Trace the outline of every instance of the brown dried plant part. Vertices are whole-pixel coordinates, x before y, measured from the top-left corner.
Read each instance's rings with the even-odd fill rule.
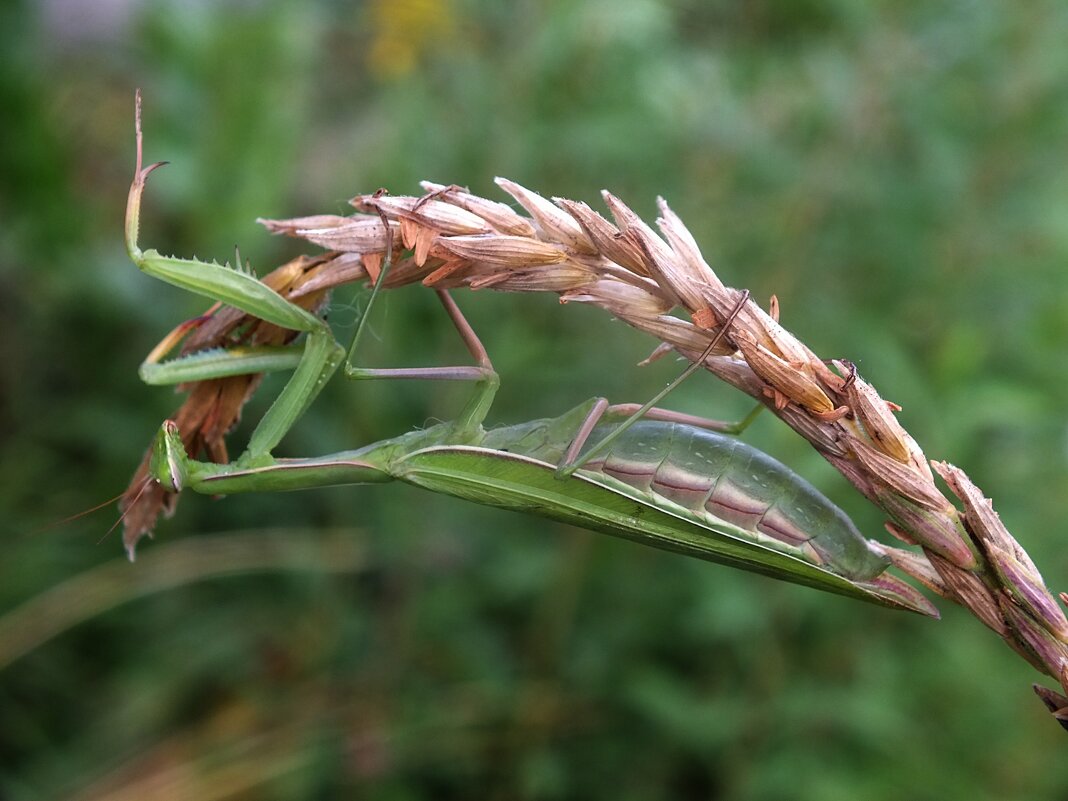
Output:
[[[844,360],[833,361],[840,375],[779,323],[778,299],[767,312],[747,300],[721,346],[703,362],[708,371],[763,403],[798,432],[870,500],[887,514],[893,532],[921,552],[890,551],[897,567],[969,610],[1042,672],[1068,683],[1068,633],[1065,616],[1024,551],[1002,526],[985,499],[961,471],[944,464],[933,465],[965,507],[962,512],[941,492],[924,452],[894,417],[900,407],[887,401]],[[703,258],[693,236],[662,199],[656,232],[610,192],[602,193],[612,221],[580,202],[559,198],[551,201],[509,180],[496,181],[530,217],[522,217],[507,207],[457,187],[426,183],[424,198],[361,195],[352,202],[360,212],[396,222],[404,246],[412,250],[390,277],[392,285],[417,280],[439,287],[555,292],[564,302],[591,303],[662,340],[650,360],[672,349],[690,360],[698,360],[739,298],[739,290],[725,285]],[[271,230],[323,244],[364,260],[382,257],[382,247],[372,236],[349,236],[353,221],[325,216],[267,223]],[[1058,715],[1064,720],[1064,696],[1058,696]]]
[[[1049,711],[1062,727],[1068,730],[1068,697],[1047,688],[1034,684],[1033,689],[1046,706]],[[1062,686],[1068,683],[1068,679],[1062,680]]]

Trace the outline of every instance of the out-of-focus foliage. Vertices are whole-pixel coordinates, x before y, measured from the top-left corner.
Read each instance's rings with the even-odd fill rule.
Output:
[[[138,275],[121,250],[121,215],[132,164],[132,90],[145,90],[147,158],[172,161],[149,185],[142,242],[177,254],[225,258],[236,244],[261,272],[293,254],[291,243],[263,235],[253,218],[339,210],[356,191],[416,192],[419,178],[462,183],[493,196],[492,176],[503,174],[542,192],[595,202],[605,186],[651,217],[657,193],[668,197],[727,281],[781,299],[784,323],[826,356],[847,357],[904,409],[900,418],[930,454],[967,467],[1058,591],[1068,587],[1065,346],[1068,342],[1068,5],[1058,1],[1013,3],[810,0],[795,2],[399,0],[347,3],[22,0],[0,9],[0,444],[0,519],[6,521],[0,611],[63,589],[34,616],[58,634],[0,671],[0,796],[7,798],[310,798],[432,798],[1063,799],[1068,792],[1065,740],[1027,688],[1036,676],[978,624],[950,607],[938,624],[550,524],[390,486],[213,500],[189,496],[144,552],[162,572],[178,541],[253,529],[268,543],[308,540],[294,569],[223,577],[231,562],[149,595],[138,567],[102,569],[122,556],[107,513],[42,533],[35,529],[120,491],[151,436],[179,399],[137,382],[136,364],[166,330],[203,309],[203,301]],[[505,422],[557,413],[592,394],[643,401],[678,368],[667,359],[641,371],[632,366],[654,343],[584,308],[558,307],[549,297],[461,295],[504,380],[495,419]],[[285,455],[312,455],[354,446],[456,413],[465,389],[412,383],[344,385],[339,379],[282,444]],[[465,358],[430,294],[413,287],[389,298],[365,358],[376,364],[445,364]],[[746,436],[818,483],[873,534],[882,523],[819,458],[768,417]],[[700,377],[679,391],[674,406],[724,418],[744,413],[745,402]],[[363,294],[339,292],[330,319],[344,332]],[[338,532],[359,544],[361,558],[338,563]],[[256,419],[281,382],[270,380],[245,418]],[[233,568],[257,560],[237,549]]]

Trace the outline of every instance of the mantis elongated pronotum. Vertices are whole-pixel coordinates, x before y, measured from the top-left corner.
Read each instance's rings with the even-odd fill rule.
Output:
[[[138,247],[138,218],[146,178],[159,164],[142,167],[142,136],[138,119],[136,175],[130,190],[125,236],[130,257],[143,272],[282,327],[307,334],[302,345],[236,349],[146,365],[142,375],[153,383],[177,383],[274,370],[293,370],[293,374],[254,431],[245,452],[233,463],[217,464],[191,460],[172,421],[165,422],[153,446],[151,475],[168,490],[228,494],[398,480],[481,503],[537,514],[657,546],[895,608],[937,615],[921,593],[885,571],[890,563],[878,545],[863,538],[845,514],[791,470],[746,444],[713,432],[731,427],[644,405],[610,406],[602,399],[591,400],[558,417],[487,430],[482,427],[500,382],[483,345],[446,292],[437,293],[476,364],[471,366],[380,369],[357,367],[352,359],[369,309],[390,267],[388,254],[347,355],[323,320],[288,301],[240,267],[169,257]],[[308,459],[275,458],[270,453],[341,364],[349,379],[427,379],[472,381],[477,388],[457,419],[349,451]],[[728,330],[732,317],[721,321],[720,337]]]

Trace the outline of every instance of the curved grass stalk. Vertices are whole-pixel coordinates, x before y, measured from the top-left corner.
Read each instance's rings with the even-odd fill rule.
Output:
[[[75,576],[37,595],[0,617],[0,670],[69,629],[130,601],[204,580],[252,572],[297,571],[340,573],[359,571],[366,566],[366,557],[358,538],[350,530],[330,532],[312,538],[307,532],[284,529],[260,530],[181,540],[154,548],[140,560],[138,570],[132,572],[125,560],[110,561]]]
[[[1056,679],[1068,694],[1068,618],[1026,552],[1004,527],[989,501],[962,470],[946,462],[930,461],[893,414],[897,407],[887,401],[844,360],[827,363],[778,323],[777,301],[770,314],[748,299],[720,348],[703,362],[714,375],[760,401],[802,436],[888,518],[887,528],[907,545],[920,547],[922,554],[892,547],[886,551],[899,567],[945,597],[964,606],[1040,672]],[[590,303],[662,341],[654,357],[670,349],[693,361],[699,359],[740,297],[741,290],[728,287],[704,260],[693,236],[661,198],[657,233],[611,193],[603,192],[612,222],[582,203],[555,197],[552,202],[504,178],[496,181],[530,217],[457,187],[423,182],[423,196],[360,195],[351,200],[358,213],[334,223],[317,218],[260,221],[270,230],[326,246],[373,264],[382,250],[339,235],[357,226],[369,233],[386,222],[398,225],[407,254],[398,265],[405,277],[434,287],[554,292],[565,302]],[[1058,721],[1068,729],[1068,696],[1035,687]],[[952,503],[935,482],[935,473],[944,480],[961,506]],[[689,320],[673,315],[680,308]]]

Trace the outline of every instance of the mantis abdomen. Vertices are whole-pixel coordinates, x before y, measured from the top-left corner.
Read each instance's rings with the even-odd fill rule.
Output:
[[[733,437],[680,424],[648,421],[636,424],[624,434],[606,457],[585,465],[585,469],[595,470],[635,488],[674,502],[699,515],[707,515],[800,549],[812,562],[826,566],[849,578],[870,578],[886,569],[887,559],[874,551],[846,514],[802,477],[765,453]]]
[[[705,522],[725,521],[751,533],[758,540],[774,540],[806,560],[852,579],[866,579],[877,575],[887,568],[887,559],[872,548],[845,513],[807,481],[775,459],[736,438],[678,423],[644,420],[624,432],[606,455],[585,463],[581,472],[596,474],[609,481],[618,482],[655,503],[673,502]],[[561,452],[559,438],[548,434],[557,421],[544,421],[546,437],[539,437],[537,423],[488,432],[486,444],[555,463]],[[604,424],[597,427],[589,440],[595,441],[610,433],[616,424]],[[519,430],[523,434],[513,443],[496,442]]]

